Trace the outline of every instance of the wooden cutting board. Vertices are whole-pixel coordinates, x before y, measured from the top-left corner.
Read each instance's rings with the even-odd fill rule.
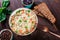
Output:
[[[14,40],[60,40],[60,39],[48,33],[45,33],[38,29],[39,28],[41,27],[39,26],[44,27],[40,25],[43,25],[48,26],[50,30],[54,32],[59,34],[58,30],[54,29],[56,28],[50,24],[48,23],[50,22],[46,22],[48,21],[43,18],[39,16],[38,17],[39,22],[36,30],[35,32],[34,32],[30,35],[24,37],[17,35],[14,33],[13,32],[14,36],[14,38],[13,36]],[[57,20],[56,23],[58,29],[60,25],[60,17],[59,19],[60,15],[60,0],[35,0],[35,4],[40,4],[38,3],[43,2],[47,3],[47,4],[49,8],[55,16]],[[14,12],[15,9],[23,7],[20,0],[10,0],[10,4],[9,8],[13,10]],[[1,23],[0,24],[0,30],[5,29],[5,28],[10,29],[8,22],[9,18],[10,15],[7,15],[7,19]],[[1,5],[1,0],[0,1],[0,7]]]

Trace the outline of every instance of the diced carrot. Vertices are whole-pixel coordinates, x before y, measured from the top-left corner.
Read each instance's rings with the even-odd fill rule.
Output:
[[[18,19],[17,17],[16,19]]]
[[[35,27],[32,27],[32,31],[34,28]]]
[[[26,29],[25,33],[28,34],[29,32],[27,28]]]
[[[24,14],[24,10],[20,11],[23,13],[21,14]]]
[[[13,20],[14,20],[14,18],[10,19]]]
[[[26,27],[26,32],[28,32],[28,29]]]
[[[25,19],[27,17],[22,17]]]
[[[15,24],[15,21],[13,19],[12,23]]]
[[[34,29],[34,26],[33,28],[32,26],[30,31],[31,33]]]
[[[11,20],[14,24],[14,16],[12,16]]]
[[[26,13],[27,16],[30,16],[30,14]]]
[[[22,33],[22,30],[20,28],[19,32]]]
[[[29,20],[32,21],[32,18]]]
[[[11,17],[14,18],[14,16]]]
[[[28,16],[30,16],[29,13]]]
[[[35,24],[36,21],[33,21],[31,22]]]

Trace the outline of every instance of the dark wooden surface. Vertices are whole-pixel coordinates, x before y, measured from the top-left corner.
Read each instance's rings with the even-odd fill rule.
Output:
[[[48,33],[45,33],[40,30],[41,27],[46,26],[53,32],[57,33],[57,34],[60,34],[59,31],[60,31],[60,0],[35,0],[35,4],[39,4],[40,2],[45,2],[48,6],[51,11],[54,15],[56,17],[57,20],[55,24],[56,24],[57,27],[58,28],[58,30],[55,29],[55,27],[50,24],[49,24],[49,22],[47,22],[47,20],[44,19],[44,18],[38,16],[38,19],[39,19],[39,23],[38,23],[37,29],[35,30],[35,32],[33,32],[31,35],[25,36],[24,37],[17,35],[15,33],[13,33],[14,34],[14,37],[13,37],[14,39],[13,40],[60,40],[60,39]],[[9,6],[9,9],[12,9],[13,11],[18,8],[24,7],[22,5],[20,0],[10,0],[10,6]],[[8,28],[7,29],[11,29],[9,28],[8,20],[10,15],[7,15],[7,17],[6,20],[0,23],[0,30]],[[2,0],[0,0],[0,6],[1,6],[1,2]],[[40,25],[43,25],[43,26]],[[59,30],[59,31],[58,31]]]

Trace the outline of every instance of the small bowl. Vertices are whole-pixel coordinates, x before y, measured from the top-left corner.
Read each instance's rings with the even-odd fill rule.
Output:
[[[34,2],[34,0],[32,0],[32,3],[27,5],[23,3],[23,0],[21,0],[22,5],[26,8],[31,8]]]
[[[4,30],[1,30],[0,34],[5,31],[7,30],[11,33],[11,37],[10,40],[14,39],[13,38],[13,32],[12,34],[11,30],[7,29],[2,29]],[[8,36],[7,35],[7,37],[8,37]]]
[[[28,10],[29,10],[31,9],[25,8],[19,8],[15,10],[15,12],[14,10],[10,16],[9,21],[9,25],[11,29],[10,21],[11,23],[10,19],[11,21],[11,15],[12,17],[15,13],[16,15],[16,12],[23,9]],[[33,32],[28,33],[30,34],[22,35],[19,36],[25,36],[31,34]],[[34,32],[36,30],[37,26],[38,25],[36,25],[33,31]],[[38,24],[38,20],[37,16],[34,11],[35,16],[36,15],[37,21],[36,21]],[[14,31],[12,30],[14,33],[15,33]],[[18,35],[20,34],[18,34],[16,33]],[[31,10],[31,11],[32,11],[33,10]]]

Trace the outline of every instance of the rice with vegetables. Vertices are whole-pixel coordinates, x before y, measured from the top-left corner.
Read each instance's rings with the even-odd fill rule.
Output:
[[[36,28],[38,21],[37,17],[35,13],[29,9],[21,9],[15,12],[15,13],[11,15],[10,20],[9,24],[10,22],[10,26],[13,32],[14,31],[16,34],[21,35],[27,35],[32,33]]]

